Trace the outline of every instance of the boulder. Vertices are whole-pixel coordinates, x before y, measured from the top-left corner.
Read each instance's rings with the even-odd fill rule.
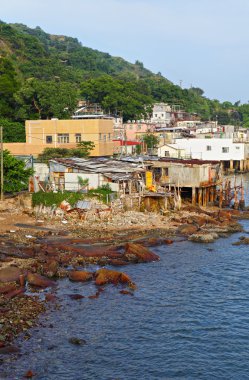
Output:
[[[45,300],[48,302],[55,302],[56,300],[56,296],[53,294],[49,293],[45,295]]]
[[[2,283],[9,282],[14,282],[19,281],[20,275],[21,275],[21,271],[18,267],[10,266],[2,269],[0,269],[0,282],[4,282]]]
[[[220,221],[227,221],[231,220],[231,213],[229,209],[229,211],[227,210],[219,210],[218,217]]]
[[[170,239],[164,239],[163,242],[164,244],[169,245],[173,244],[174,241]]]
[[[55,282],[45,277],[38,274],[29,272],[27,276],[27,280],[29,284],[37,287],[41,287],[43,288],[50,287],[55,285]]]
[[[96,285],[100,286],[111,283],[116,285],[120,283],[123,284],[127,284],[133,286],[135,285],[132,282],[130,277],[126,274],[124,273],[103,268],[96,271],[95,276],[95,281]]]
[[[16,289],[11,291],[6,294],[5,295],[6,298],[11,299],[22,294],[24,294],[25,290],[25,288],[18,288],[20,289]]]
[[[125,248],[125,252],[123,256],[127,261],[129,261],[141,263],[156,261],[160,260],[160,257],[151,251],[147,248],[139,244],[130,243],[126,243]]]
[[[183,235],[191,235],[197,232],[198,231],[198,227],[196,225],[190,224],[183,224],[178,227],[177,232]]]
[[[7,285],[1,286],[0,289],[0,294],[5,294],[13,291],[16,290],[16,285],[14,284],[9,284]]]
[[[213,232],[214,233],[197,234],[194,234],[189,237],[188,240],[201,243],[208,243],[212,242],[219,237],[217,233]]]
[[[71,281],[85,282],[88,281],[92,280],[93,276],[93,273],[85,271],[70,271],[68,276]]]
[[[56,276],[59,266],[58,262],[54,259],[50,259],[43,267],[43,274],[47,276],[48,277],[52,277]]]

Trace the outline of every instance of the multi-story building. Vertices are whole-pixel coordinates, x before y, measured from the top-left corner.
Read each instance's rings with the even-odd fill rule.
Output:
[[[61,120],[57,119],[45,120],[29,120],[25,122],[26,138],[26,143],[14,143],[4,144],[4,149],[8,149],[13,155],[31,155],[36,156],[41,153],[42,153],[45,148],[75,148],[80,141],[89,141],[93,142],[95,146],[90,155],[93,156],[111,156],[113,153],[113,128],[114,122],[112,117],[102,116],[93,118],[82,118],[70,120]]]

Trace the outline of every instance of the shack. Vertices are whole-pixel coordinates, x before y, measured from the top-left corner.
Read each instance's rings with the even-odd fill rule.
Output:
[[[121,193],[126,193],[139,192],[145,185],[145,172],[146,170],[143,164],[139,163],[132,163],[106,158],[74,158],[63,158],[53,159],[49,161],[50,186],[57,190],[79,191],[82,181],[80,180],[87,180],[87,187],[90,189],[95,189],[98,187],[108,184],[112,190]]]
[[[158,161],[153,163],[152,169],[153,173],[153,178],[156,184],[156,185],[165,187],[170,192],[172,188],[180,194],[181,198],[191,198],[193,206],[197,203],[202,206],[206,206],[215,202],[217,194],[216,188],[221,182],[221,165],[219,161],[206,161],[195,159],[190,160],[167,158],[163,158]]]

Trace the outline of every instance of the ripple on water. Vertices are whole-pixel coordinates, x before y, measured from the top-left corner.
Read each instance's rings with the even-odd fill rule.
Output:
[[[88,295],[95,293],[95,286],[91,284],[77,284],[62,280],[58,290],[61,303],[61,310],[46,314],[42,319],[46,327],[52,324],[53,328],[41,328],[34,332],[32,337],[29,341],[22,343],[22,357],[13,356],[11,361],[2,363],[2,378],[11,380],[18,379],[30,368],[37,373],[35,380],[93,380],[98,379],[111,380],[118,379],[122,380],[185,379],[249,379],[249,350],[248,346],[249,336],[249,258],[247,246],[231,246],[241,234],[237,234],[225,239],[221,239],[212,244],[203,245],[186,241],[153,248],[161,257],[161,262],[127,266],[125,270],[139,286],[133,297],[121,295],[116,287],[108,286],[98,299],[92,300],[86,298],[76,301],[69,298],[66,294],[77,293]],[[69,341],[70,337],[77,337],[86,341],[84,346],[73,345]],[[244,228],[249,229],[249,221],[243,221]]]

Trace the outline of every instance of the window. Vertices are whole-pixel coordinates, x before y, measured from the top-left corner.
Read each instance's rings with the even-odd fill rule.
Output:
[[[155,114],[155,117],[157,117],[157,114]]]
[[[100,132],[99,136],[99,140],[102,140],[102,134]]]
[[[58,143],[69,143],[69,134],[58,134]]]
[[[108,139],[110,142],[111,138],[111,133],[108,133]]]
[[[211,146],[207,145],[206,149],[207,151],[211,151],[212,149],[212,147]]]
[[[75,137],[76,143],[80,143],[81,141],[81,134],[77,133],[76,135],[75,133]]]
[[[229,151],[229,147],[222,147],[222,153],[228,153]]]
[[[53,140],[52,136],[46,136],[46,143],[49,144],[53,142]]]
[[[241,148],[238,146],[236,146],[236,150],[239,150]]]
[[[170,152],[169,151],[165,151],[165,157],[170,157]]]

